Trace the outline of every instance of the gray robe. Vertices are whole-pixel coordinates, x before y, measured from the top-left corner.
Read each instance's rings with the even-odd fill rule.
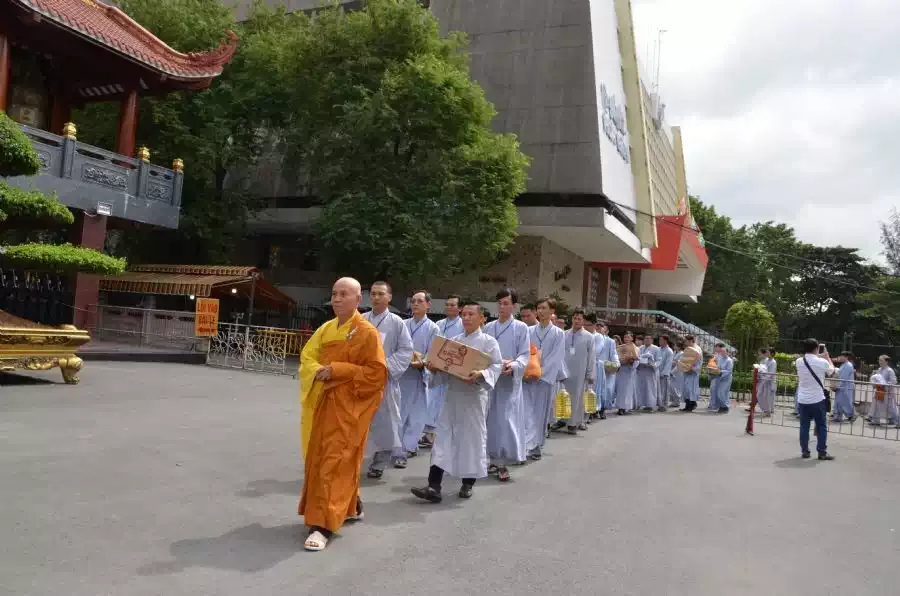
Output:
[[[495,321],[485,326],[485,333],[495,338],[498,342],[503,360],[513,360],[511,367],[513,372],[512,376],[500,376],[492,392],[487,424],[488,438],[487,446],[489,457],[493,463],[503,466],[513,463],[525,461],[526,457],[525,440],[525,424],[526,416],[522,385],[524,372],[530,356],[529,330],[526,324],[516,319],[506,323]]]
[[[447,386],[441,385],[427,391],[427,411],[426,428],[432,429],[436,426],[439,415],[444,402],[444,393]],[[458,316],[453,320],[446,318],[436,323],[437,329],[437,335],[447,338],[453,338],[460,334],[464,334],[464,330],[461,317]]]
[[[364,314],[363,318],[372,324],[380,334],[388,370],[388,376],[382,401],[372,421],[369,434],[367,451],[382,452],[393,452],[401,448],[400,433],[401,420],[400,407],[400,379],[407,370],[413,355],[413,344],[408,330],[402,319],[396,315],[388,311],[376,316],[373,310]]]
[[[565,332],[565,361],[568,374],[567,378],[564,382],[565,389],[570,394],[572,414],[568,421],[568,426],[577,426],[583,424],[585,416],[584,401],[584,393],[589,385],[593,385],[596,375],[595,369],[596,364],[593,335],[583,329],[577,332],[571,329]]]
[[[483,371],[483,377],[472,385],[442,371],[428,375],[429,388],[446,385],[445,401],[437,421],[434,444],[432,448],[431,464],[440,467],[445,473],[458,478],[482,478],[487,476],[487,416],[491,391],[495,386],[502,370],[502,358],[499,346],[496,340],[479,329],[468,335],[455,336],[453,340],[474,348],[491,356],[491,365]]]
[[[669,346],[659,347],[659,364],[658,368],[659,382],[659,388],[656,406],[663,408],[672,403],[670,395],[672,392],[672,385],[671,381],[672,369],[674,358],[674,352]],[[676,400],[675,405],[678,405]]]
[[[643,345],[639,347],[640,361],[636,374],[635,389],[636,402],[635,407],[641,408],[656,407],[657,403],[659,388],[658,370],[659,364],[659,347],[654,345]]]
[[[526,450],[532,451],[542,447],[546,438],[547,427],[550,422],[553,402],[560,380],[565,379],[565,332],[551,323],[545,328],[538,324],[529,328],[530,343],[541,351],[541,362],[542,376],[540,380],[523,382],[523,386],[526,408]]]
[[[401,426],[400,437],[402,445],[401,452],[397,455],[405,459],[408,452],[416,452],[418,448],[418,443],[427,421],[427,400],[425,380],[425,369],[417,369],[410,367],[402,376],[400,380],[401,398]],[[415,351],[426,355],[437,330],[436,324],[424,316],[421,321],[416,322],[414,318],[406,319],[404,323],[409,331]]]

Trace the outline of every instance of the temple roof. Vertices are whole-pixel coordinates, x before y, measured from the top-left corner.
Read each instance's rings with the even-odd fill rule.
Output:
[[[16,4],[39,15],[44,18],[89,40],[170,77],[183,80],[209,79],[220,74],[235,52],[238,38],[232,31],[225,32],[229,38],[213,51],[194,53],[181,53],[170,47],[118,8],[95,0],[11,0]]]

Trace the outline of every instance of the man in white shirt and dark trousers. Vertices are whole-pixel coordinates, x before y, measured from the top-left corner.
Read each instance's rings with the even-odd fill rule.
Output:
[[[804,355],[795,362],[799,380],[797,394],[798,408],[800,419],[800,445],[803,459],[810,459],[809,442],[810,423],[814,420],[816,424],[818,460],[832,461],[835,457],[828,454],[826,442],[827,436],[826,405],[824,383],[827,376],[833,374],[835,369],[826,348],[818,356],[819,344],[817,340],[811,338],[804,341]]]

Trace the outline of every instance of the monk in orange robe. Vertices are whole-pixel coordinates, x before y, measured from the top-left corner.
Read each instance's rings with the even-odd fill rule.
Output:
[[[362,503],[358,494],[359,474],[370,424],[380,404],[388,372],[379,332],[357,312],[361,298],[361,284],[352,278],[342,278],[333,285],[332,305],[336,318],[322,325],[307,343],[302,352],[300,365],[302,420],[302,439],[305,456],[305,474],[299,512],[311,530],[304,546],[308,550],[321,551],[346,519],[362,519]]]

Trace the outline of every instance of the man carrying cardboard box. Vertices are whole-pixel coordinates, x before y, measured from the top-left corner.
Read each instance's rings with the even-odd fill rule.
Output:
[[[476,479],[487,477],[487,415],[491,392],[501,374],[503,361],[497,340],[480,330],[485,318],[484,309],[475,301],[464,301],[462,312],[464,334],[453,340],[435,339],[435,345],[429,352],[427,362],[429,387],[446,384],[445,401],[438,418],[427,487],[411,489],[414,496],[436,504],[442,500],[441,489],[444,473],[462,479],[459,498],[470,498]],[[484,367],[466,372],[458,367],[456,358],[441,359],[438,354],[443,350],[449,355],[448,345],[459,344],[466,347],[463,362],[481,362]]]

